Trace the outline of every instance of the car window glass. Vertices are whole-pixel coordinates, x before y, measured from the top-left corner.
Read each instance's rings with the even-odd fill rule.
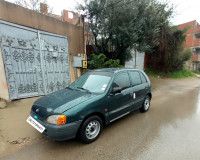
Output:
[[[129,72],[131,81],[133,86],[141,84],[141,79],[139,73],[135,71],[136,72]]]
[[[121,73],[116,76],[113,82],[113,87],[121,87],[123,89],[130,87],[130,82],[129,78],[128,73],[124,72],[125,73]]]
[[[140,76],[141,76],[142,83],[146,83],[147,82],[146,78],[143,73],[140,72]]]
[[[90,92],[97,93],[103,93],[106,89],[109,82],[111,78],[111,76],[105,75],[90,74],[88,73],[87,75],[87,73],[83,75],[69,86],[70,88],[75,89],[81,88],[89,90]]]

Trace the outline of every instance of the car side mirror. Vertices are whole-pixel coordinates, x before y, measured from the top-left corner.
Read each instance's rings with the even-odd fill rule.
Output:
[[[111,93],[113,94],[120,93],[122,89],[121,87],[115,87],[113,88]]]

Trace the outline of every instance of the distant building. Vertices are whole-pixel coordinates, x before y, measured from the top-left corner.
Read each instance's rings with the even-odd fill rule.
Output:
[[[51,17],[53,17],[60,20],[65,21],[74,25],[79,26],[83,26],[84,24],[83,17],[78,15],[79,14],[71,11],[69,11],[64,9],[61,13],[61,16],[59,15],[54,14],[48,11],[48,7],[47,4],[41,3],[40,6],[40,12],[43,14],[47,15]]]
[[[193,53],[192,57],[190,61],[188,61],[187,65],[190,70],[200,70],[200,27],[199,23],[195,20],[193,21],[182,24],[181,24],[177,27],[182,30],[187,27],[189,28],[186,33],[186,42],[185,44],[186,48],[191,48],[193,52]]]

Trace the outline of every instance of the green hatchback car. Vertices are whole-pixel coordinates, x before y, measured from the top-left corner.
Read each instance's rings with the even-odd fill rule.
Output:
[[[132,111],[138,109],[142,112],[147,112],[150,106],[150,101],[152,97],[152,88],[150,80],[143,71],[136,69],[111,68],[105,69],[91,70],[84,74],[67,88],[54,92],[36,100],[33,105],[30,113],[30,117],[26,121],[40,132],[51,139],[56,140],[66,140],[78,137],[83,143],[90,143],[96,140],[99,136],[104,126],[128,114]]]

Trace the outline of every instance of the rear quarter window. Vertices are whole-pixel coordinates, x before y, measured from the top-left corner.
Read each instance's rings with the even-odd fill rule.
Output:
[[[141,76],[142,83],[147,83],[147,80],[143,73],[140,72],[140,76]]]
[[[133,86],[135,86],[141,84],[141,79],[139,73],[136,71],[131,71],[130,73],[129,71],[130,78]]]

